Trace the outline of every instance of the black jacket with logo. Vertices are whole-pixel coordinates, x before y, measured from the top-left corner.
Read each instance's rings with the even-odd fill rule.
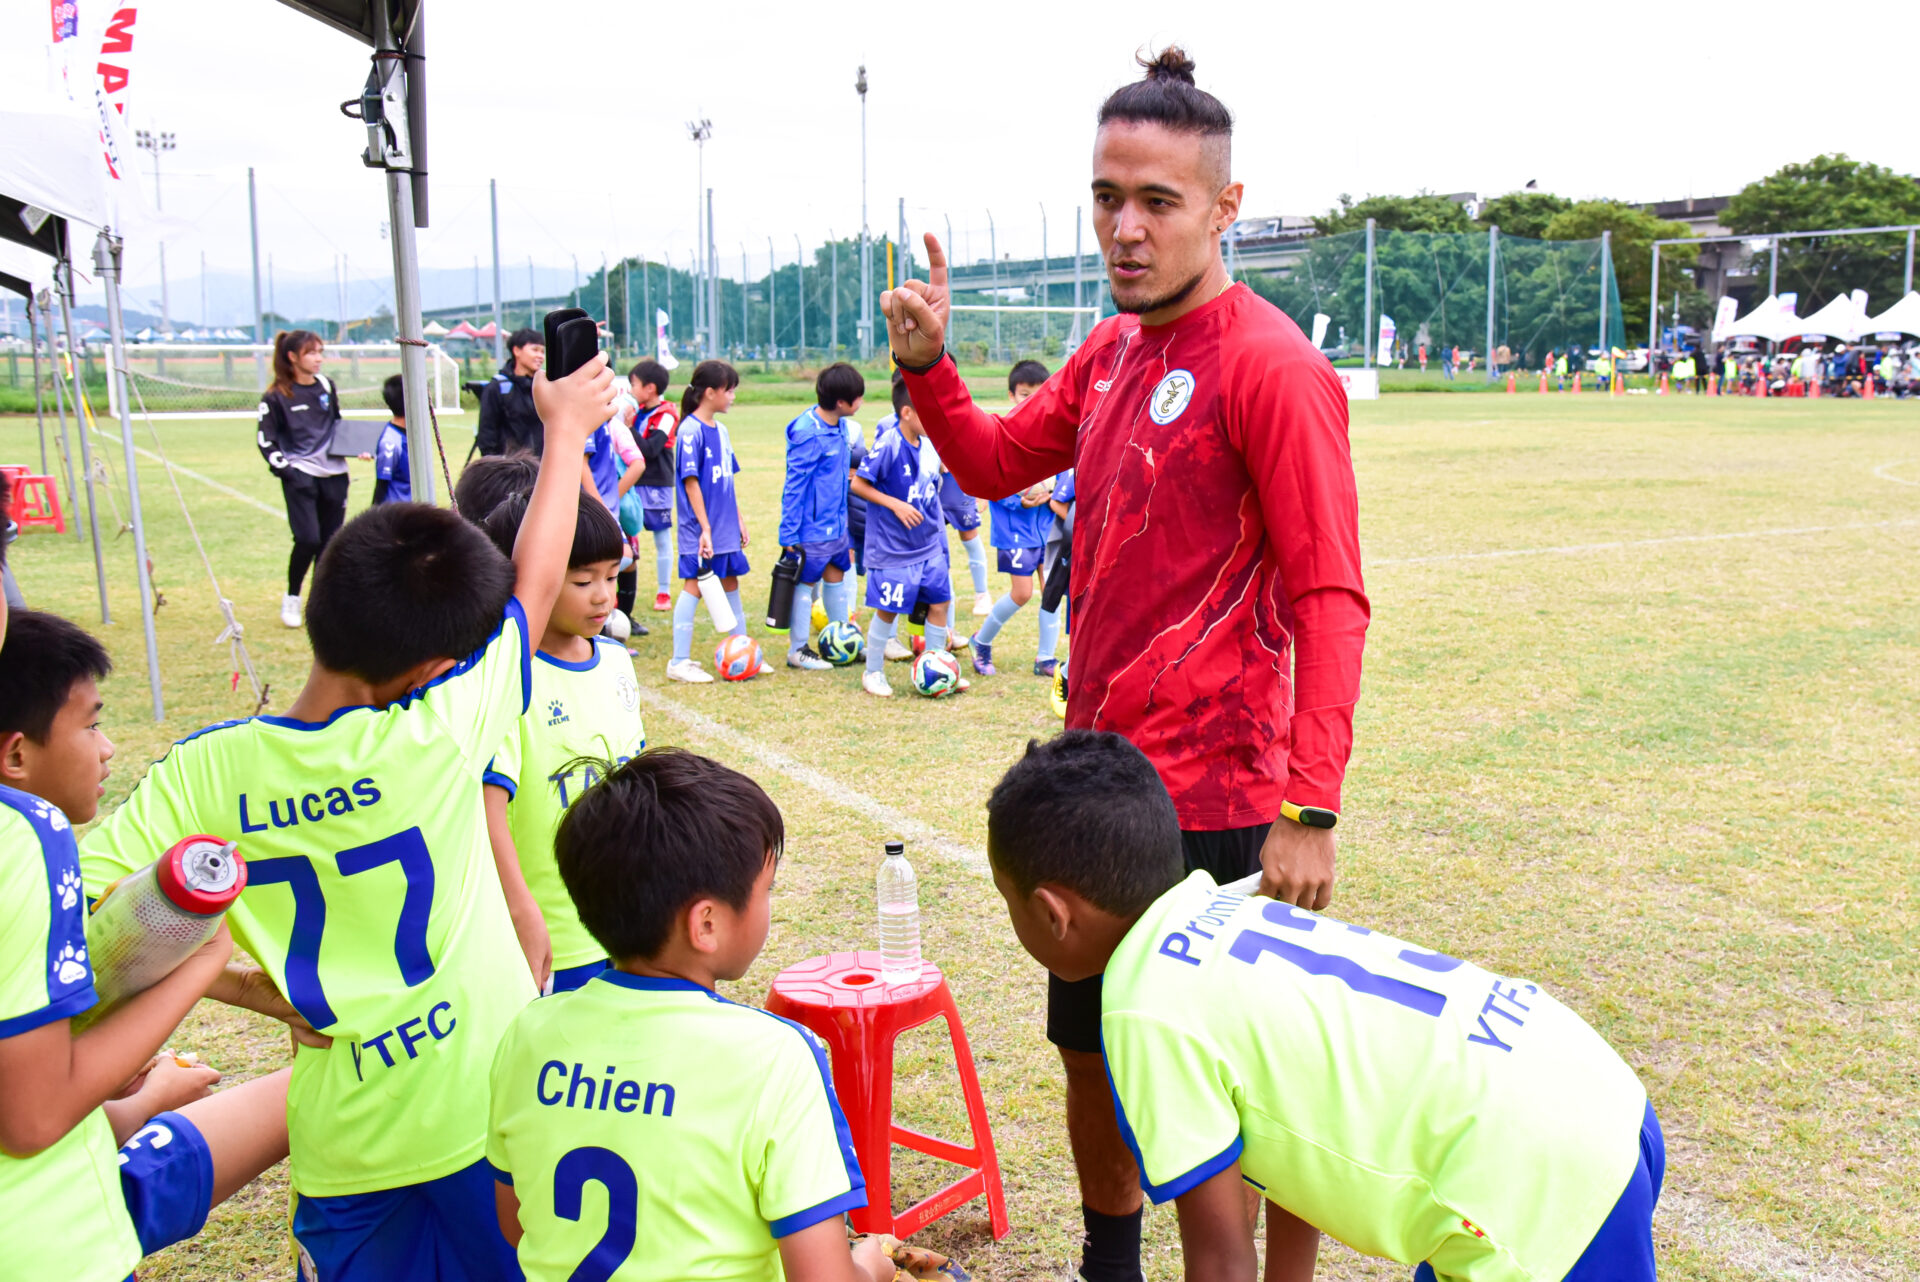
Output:
[[[524,449],[538,456],[543,451],[544,429],[534,405],[531,389],[533,377],[515,374],[510,357],[480,395],[477,441],[479,452],[484,456],[504,454]]]

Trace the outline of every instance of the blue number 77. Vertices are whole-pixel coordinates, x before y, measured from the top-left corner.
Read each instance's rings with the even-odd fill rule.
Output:
[[[337,1017],[326,997],[319,975],[319,951],[326,924],[326,899],[312,861],[303,855],[249,861],[247,872],[250,885],[286,884],[294,896],[294,914],[285,969],[288,1002],[317,1030],[332,1025]],[[406,886],[395,934],[394,952],[402,979],[410,988],[430,977],[435,968],[425,940],[436,882],[431,857],[418,826],[374,842],[338,852],[335,860],[341,877],[351,876],[391,863],[400,864]]]

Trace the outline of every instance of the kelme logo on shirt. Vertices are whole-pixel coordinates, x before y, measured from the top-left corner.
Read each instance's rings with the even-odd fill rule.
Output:
[[[548,719],[547,723],[550,727],[568,722],[570,719],[561,701],[557,698],[550,701],[548,709]]]
[[[1182,369],[1170,372],[1158,383],[1152,393],[1149,408],[1149,415],[1155,423],[1161,425],[1168,425],[1186,409],[1194,393],[1195,381],[1190,372]]]

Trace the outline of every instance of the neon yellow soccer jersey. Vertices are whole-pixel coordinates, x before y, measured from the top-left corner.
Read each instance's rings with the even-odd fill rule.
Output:
[[[608,969],[576,991],[545,998],[523,1011],[502,1040],[493,1069],[487,1159],[516,1190],[524,1232],[518,1255],[529,1282],[591,1276],[621,1282],[763,1282],[782,1278],[777,1239],[866,1204],[866,1192],[844,1116],[832,1091],[825,1051],[811,1033],[788,1020],[732,1003],[689,981],[645,978]]]
[[[91,1009],[97,1000],[86,948],[79,862],[71,829],[62,811],[38,797],[0,785],[0,901],[8,910],[0,935],[0,1038],[11,1038]],[[24,1160],[0,1154],[0,1224],[8,1225],[4,1271],[8,1277],[103,1282],[126,1278],[142,1255],[121,1191],[116,1148],[105,1111],[96,1108],[76,1127],[40,1153]]]
[[[1272,1201],[1358,1250],[1411,1265],[1429,1261],[1441,1278],[1507,1281],[1560,1279],[1577,1261],[1625,1188],[1638,1162],[1646,1093],[1632,1071],[1596,1032],[1537,986],[1275,901],[1220,890],[1198,871],[1154,903],[1123,939],[1105,973],[1101,1035],[1123,1130],[1155,1202],[1171,1199],[1233,1165]]]
[[[141,780],[124,805],[85,838],[82,869],[91,893],[154,857],[182,835],[202,832],[236,839],[247,862],[248,885],[227,916],[233,934],[311,1025],[335,1039],[330,1049],[297,1052],[288,1099],[293,1185],[304,1196],[330,1196],[377,1191],[439,1178],[480,1160],[484,1147],[488,1068],[500,1034],[535,993],[502,897],[486,831],[480,781],[487,759],[526,707],[531,678],[525,615],[516,599],[486,645],[428,685],[386,708],[345,708],[322,724],[265,716],[213,726],[175,745]]]
[[[570,762],[587,755],[624,763],[645,745],[633,667],[623,645],[607,639],[595,638],[591,657],[576,664],[536,651],[533,664],[533,692],[529,710],[505,738],[483,778],[509,792],[508,819],[520,866],[549,931],[555,970],[602,960],[607,954],[582,925],[554,861],[553,837],[565,808],[598,777],[591,768],[567,769]]]

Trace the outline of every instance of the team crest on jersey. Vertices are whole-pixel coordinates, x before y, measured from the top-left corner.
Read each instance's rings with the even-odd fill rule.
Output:
[[[549,704],[547,724],[551,727],[568,722],[570,718],[563,705],[559,699],[552,699]]]
[[[1150,397],[1149,414],[1155,424],[1168,425],[1183,413],[1191,401],[1195,388],[1195,379],[1189,371],[1178,369],[1167,374],[1155,387]]]
[[[637,709],[638,698],[637,684],[631,674],[623,672],[616,677],[616,694],[623,711],[631,712]]]

